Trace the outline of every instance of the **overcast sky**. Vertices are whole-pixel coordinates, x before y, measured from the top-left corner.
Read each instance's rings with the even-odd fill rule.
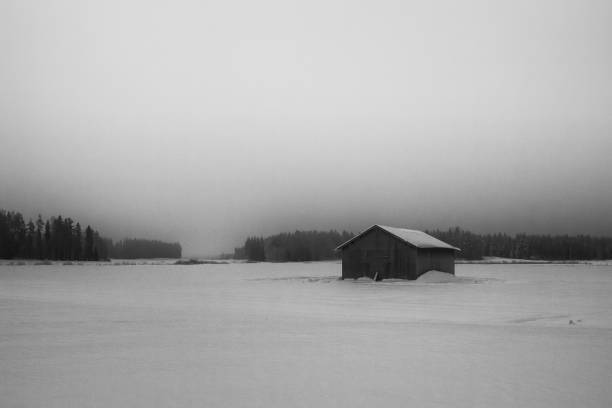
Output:
[[[128,236],[181,241],[186,256],[230,251],[248,235],[307,229],[344,229],[357,231],[375,223],[426,229],[458,225],[479,232],[586,233],[612,235],[612,3],[608,0],[415,1],[259,0],[219,1],[1,0],[0,11],[0,208],[21,211],[26,217],[64,215],[95,226],[102,234],[116,239]]]

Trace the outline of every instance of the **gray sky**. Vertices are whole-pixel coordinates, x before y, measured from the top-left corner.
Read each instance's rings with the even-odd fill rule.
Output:
[[[609,0],[415,1],[167,1],[3,0],[0,6],[0,208],[22,211],[26,216],[63,214],[92,225],[115,240],[124,236],[180,240],[187,256],[231,251],[245,236],[303,229],[361,229],[375,223],[418,228],[445,228],[454,224],[479,232],[587,233],[612,235],[612,4]]]

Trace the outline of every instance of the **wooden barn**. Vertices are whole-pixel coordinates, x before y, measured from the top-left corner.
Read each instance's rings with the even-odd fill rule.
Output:
[[[367,277],[377,280],[393,278],[398,279],[415,279],[427,271],[435,270],[454,274],[455,252],[460,250],[421,231],[377,225],[375,225],[335,248],[342,251],[342,279]]]

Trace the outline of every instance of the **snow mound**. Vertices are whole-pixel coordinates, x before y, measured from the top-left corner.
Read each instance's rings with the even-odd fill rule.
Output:
[[[424,283],[467,283],[465,282],[473,283],[474,281],[473,279],[458,277],[454,275],[449,273],[433,270],[425,273],[417,278],[417,281]]]

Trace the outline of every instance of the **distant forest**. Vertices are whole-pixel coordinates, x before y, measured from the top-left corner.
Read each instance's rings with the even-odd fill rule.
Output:
[[[543,260],[565,260],[612,259],[612,237],[594,237],[587,235],[570,236],[566,235],[538,235],[518,234],[513,236],[502,233],[492,234],[478,234],[455,227],[445,231],[437,230],[425,232],[439,239],[461,249],[456,257],[472,260],[477,260],[487,256],[522,259]]]
[[[327,232],[313,231],[296,231],[292,233],[282,233],[265,238],[261,237],[250,237],[246,239],[244,246],[234,250],[234,259],[247,259],[253,261],[288,262],[297,261],[314,261],[334,259],[339,257],[339,254],[334,251],[336,247],[345,241],[353,237],[351,233],[344,231],[342,233],[332,230]]]
[[[182,254],[182,249],[180,243],[169,243],[156,240],[134,239],[125,239],[113,244],[111,243],[109,254],[111,258],[129,259],[148,258],[181,258]]]
[[[612,259],[612,237],[592,237],[588,235],[571,236],[567,235],[536,235],[518,234],[513,236],[505,234],[478,234],[457,227],[444,230],[425,231],[431,235],[461,249],[456,257],[471,260],[479,260],[486,256],[523,259],[544,260],[567,260]],[[254,261],[284,262],[293,261],[315,261],[339,258],[340,254],[334,251],[336,247],[354,236],[353,234],[345,231],[341,233],[332,230],[328,232],[310,231],[297,231],[293,233],[283,233],[267,237],[248,237],[243,246],[235,249],[233,258]]]
[[[60,215],[45,220],[39,215],[36,221],[30,220],[26,223],[21,213],[17,212],[7,211],[0,209],[0,259],[76,260],[87,260],[92,261],[105,260],[109,258],[180,258],[182,249],[179,243],[167,243],[153,240],[135,239],[126,239],[115,243],[110,239],[101,237],[99,233],[87,225],[84,230],[79,223],[69,218],[64,218]]]

